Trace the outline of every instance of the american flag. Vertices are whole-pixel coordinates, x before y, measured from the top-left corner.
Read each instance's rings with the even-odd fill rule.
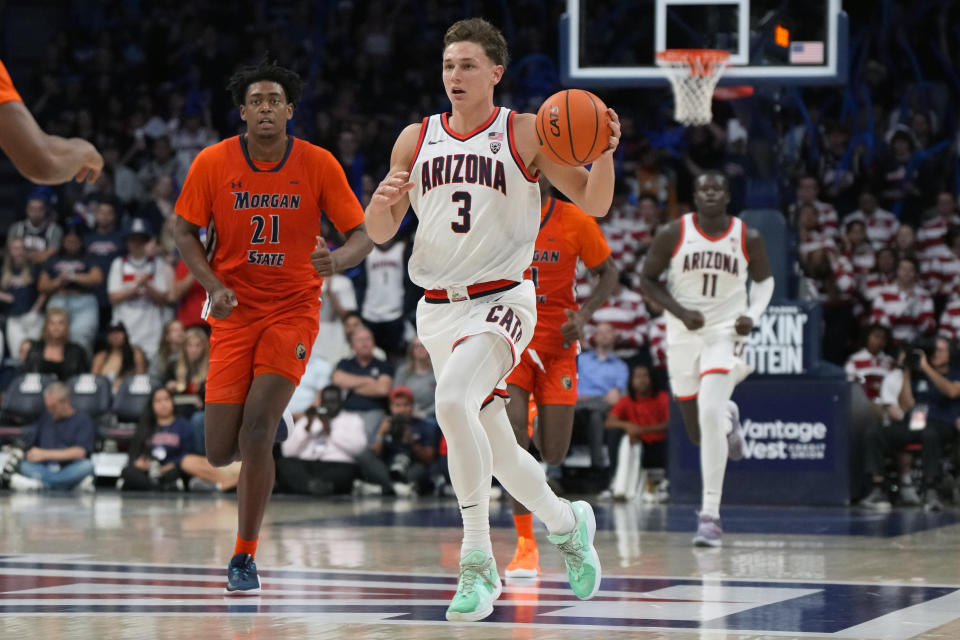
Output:
[[[505,135],[501,132],[490,132],[488,135],[489,140],[494,141],[502,141]]]
[[[817,41],[795,41],[790,44],[789,60],[791,64],[823,64],[824,60],[824,47],[823,42]]]

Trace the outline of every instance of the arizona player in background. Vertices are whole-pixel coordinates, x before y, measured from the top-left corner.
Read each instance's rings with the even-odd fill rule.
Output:
[[[320,294],[323,277],[360,263],[373,247],[363,227],[363,212],[337,160],[326,150],[285,133],[302,91],[302,82],[295,72],[265,61],[237,72],[227,85],[248,131],[202,150],[193,162],[176,206],[175,242],[192,273],[206,290],[211,329],[210,365],[206,388],[205,434],[207,457],[216,467],[242,460],[238,491],[238,532],[234,555],[227,568],[227,593],[244,595],[260,593],[260,583],[254,560],[262,518],[274,483],[273,441],[284,411],[304,371],[319,325]],[[342,247],[330,253],[320,233],[323,212],[348,239]],[[210,225],[209,253],[200,242],[199,230]]]
[[[534,436],[534,442],[547,465],[556,466],[561,464],[569,448],[577,399],[577,357],[584,326],[615,289],[618,273],[611,256],[611,251],[597,222],[574,205],[554,197],[548,180],[542,173],[539,182],[542,201],[540,226],[531,265],[524,276],[535,284],[537,321],[533,338],[506,381],[510,400],[507,413],[519,445],[525,449],[529,447],[528,408],[531,392],[537,402],[538,428]],[[532,528],[532,515],[518,500],[511,498],[518,539],[515,556],[504,572],[507,578],[532,578],[539,574],[539,552]],[[589,297],[579,309],[573,296],[578,258],[598,280]]]
[[[764,240],[758,232],[726,212],[730,197],[726,176],[713,170],[696,177],[694,199],[697,210],[669,223],[655,237],[643,266],[641,285],[644,293],[667,311],[667,369],[672,390],[691,440],[700,446],[703,493],[698,528],[693,541],[696,546],[720,546],[722,539],[719,508],[727,459],[741,459],[743,441],[739,426],[739,409],[730,399],[734,388],[750,371],[740,358],[746,337],[757,323],[772,298],[774,285]],[[664,270],[668,270],[666,286],[659,281]],[[747,278],[753,280],[748,301]]]
[[[605,216],[612,200],[614,180],[613,153],[619,142],[620,124],[613,110],[606,150],[590,169],[556,165],[540,153],[532,114],[519,114],[493,104],[494,89],[502,77],[508,60],[506,41],[500,31],[482,18],[457,21],[445,32],[441,74],[452,112],[434,115],[404,129],[394,145],[387,177],[379,184],[366,211],[367,227],[374,241],[381,243],[393,237],[411,204],[420,220],[408,269],[413,282],[426,290],[417,308],[417,334],[428,351],[437,377],[435,413],[447,443],[450,478],[459,502],[464,528],[457,590],[446,614],[448,620],[476,621],[489,616],[503,588],[491,548],[489,521],[491,474],[496,476],[506,490],[546,524],[550,541],[559,547],[575,595],[590,599],[600,587],[601,567],[593,542],[596,525],[590,504],[561,500],[550,489],[540,465],[517,443],[505,410],[503,383],[532,337],[537,318],[534,285],[522,277],[530,265],[539,226],[540,198],[536,172],[543,171],[554,185],[590,215]]]
[[[60,184],[71,180],[95,182],[103,168],[103,158],[92,144],[79,138],[66,139],[61,137],[47,134],[42,130],[24,104],[11,79],[4,64],[0,60],[0,147],[21,174],[27,179],[38,184]]]

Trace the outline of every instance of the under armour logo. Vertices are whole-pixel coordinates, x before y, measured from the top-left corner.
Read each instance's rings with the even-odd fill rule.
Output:
[[[235,182],[231,181],[231,188],[234,189],[242,189],[242,182],[240,181]]]

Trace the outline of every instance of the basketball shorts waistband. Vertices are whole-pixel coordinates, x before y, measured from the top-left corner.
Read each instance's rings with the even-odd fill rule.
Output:
[[[498,280],[470,285],[466,287],[453,287],[442,289],[425,290],[424,294],[425,302],[433,304],[442,304],[475,299],[507,291],[519,286],[520,282],[509,280]]]

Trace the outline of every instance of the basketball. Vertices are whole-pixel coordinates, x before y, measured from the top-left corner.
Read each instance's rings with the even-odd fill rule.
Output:
[[[536,129],[539,144],[546,156],[557,163],[572,166],[580,166],[588,164],[597,159],[608,146],[608,138],[611,133],[606,105],[594,94],[580,89],[569,89],[554,94],[543,103],[537,112]]]

